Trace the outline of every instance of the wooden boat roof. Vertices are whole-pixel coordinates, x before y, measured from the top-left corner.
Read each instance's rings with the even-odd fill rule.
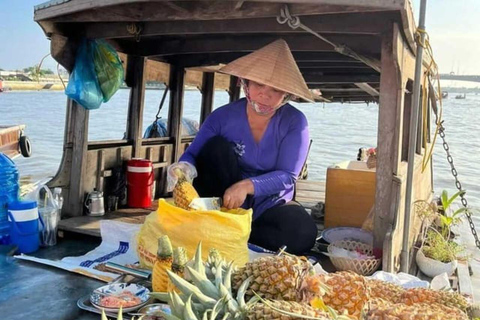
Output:
[[[183,1],[151,0],[54,0],[35,6],[34,20],[38,22],[52,42],[51,49],[53,57],[68,69],[72,69],[73,53],[68,51],[67,43],[76,41],[83,36],[93,39],[105,38],[120,52],[130,55],[148,56],[149,60],[189,67],[211,66],[226,63],[257,49],[279,38],[286,39],[309,87],[321,90],[324,97],[332,101],[378,101],[379,91],[382,34],[390,30],[394,21],[398,24],[404,40],[413,55],[415,50],[414,34],[415,26],[410,0],[284,0],[280,2],[269,0],[206,1],[200,0]],[[317,32],[329,41],[322,40],[301,28],[292,29],[287,23],[281,24],[276,20],[286,5],[291,15],[299,18],[302,24]],[[368,60],[369,64],[340,53],[328,42],[347,47]]]

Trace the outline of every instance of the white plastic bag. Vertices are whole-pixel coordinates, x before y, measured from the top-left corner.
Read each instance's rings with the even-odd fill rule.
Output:
[[[38,212],[42,219],[44,224],[44,228],[41,234],[41,246],[52,246],[56,244],[56,236],[58,223],[60,220],[60,209],[57,204],[50,189],[44,184],[39,184],[38,187],[31,192],[24,196],[24,200],[37,201]]]
[[[184,174],[186,179],[191,183],[193,179],[197,177],[197,171],[195,167],[191,164],[187,162],[181,161],[182,162],[177,162],[170,165],[167,170],[167,191],[169,192],[173,191],[174,188],[178,180],[178,177],[176,173],[176,170],[180,170]]]

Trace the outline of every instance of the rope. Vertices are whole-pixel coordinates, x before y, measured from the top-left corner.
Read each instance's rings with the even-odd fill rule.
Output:
[[[128,25],[127,23],[126,29],[129,34],[134,36],[136,41],[136,42],[140,42],[140,34],[142,30],[142,26],[140,24],[134,23],[129,23]]]
[[[428,119],[427,115],[428,109],[428,101],[427,88],[434,87],[435,82],[431,86],[426,83],[431,84],[432,77],[437,83],[437,90],[439,94],[439,101],[440,107],[439,112],[435,110],[436,120],[436,126],[433,139],[431,144],[429,150],[425,152],[422,161],[422,174],[426,169],[430,161],[431,161],[436,141],[441,125],[442,120],[443,106],[441,88],[439,78],[438,66],[433,56],[433,50],[431,46],[428,33],[424,29],[418,28],[415,34],[415,39],[417,44],[425,49],[425,53],[429,56],[430,62],[426,69],[422,87],[422,112],[423,142],[425,146],[427,146],[428,138]],[[421,42],[421,34],[425,34],[424,43]]]
[[[329,40],[307,26],[303,24],[298,16],[292,16],[289,11],[288,5],[284,5],[284,7],[280,9],[280,15],[276,17],[278,24],[283,24],[287,23],[289,27],[294,30],[300,28],[310,33],[316,37],[332,46],[335,51],[343,55],[348,56],[364,63],[372,68],[378,72],[380,72],[380,67],[375,61],[375,60],[361,55],[357,53],[348,47],[344,45],[339,45]]]

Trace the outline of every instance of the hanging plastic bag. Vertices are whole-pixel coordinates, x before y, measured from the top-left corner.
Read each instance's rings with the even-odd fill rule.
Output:
[[[93,60],[98,80],[103,96],[103,102],[107,102],[116,92],[122,84],[124,80],[124,70],[120,59],[115,49],[105,41],[101,39],[92,41]]]
[[[163,235],[168,235],[174,247],[185,247],[190,259],[193,255],[200,240],[202,242],[202,256],[206,258],[211,248],[216,248],[227,261],[234,261],[235,266],[242,266],[249,260],[248,241],[251,229],[252,210],[236,209],[221,211],[188,211],[169,204],[161,198],[158,202],[158,209],[147,216],[145,221],[137,236],[137,251],[141,266],[151,268],[155,262],[158,248],[158,238]]]
[[[66,95],[87,109],[98,109],[103,100],[103,95],[99,85],[94,65],[90,42],[86,40],[83,40],[77,52],[74,68],[70,75],[68,85],[65,91]]]

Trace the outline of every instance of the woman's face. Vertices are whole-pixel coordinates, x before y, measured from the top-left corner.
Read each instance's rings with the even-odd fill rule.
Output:
[[[250,95],[250,99],[258,105],[259,109],[266,110],[264,111],[270,110],[275,111],[279,107],[280,107],[285,97],[286,93],[266,85],[260,84],[253,81],[248,81],[248,90]]]

